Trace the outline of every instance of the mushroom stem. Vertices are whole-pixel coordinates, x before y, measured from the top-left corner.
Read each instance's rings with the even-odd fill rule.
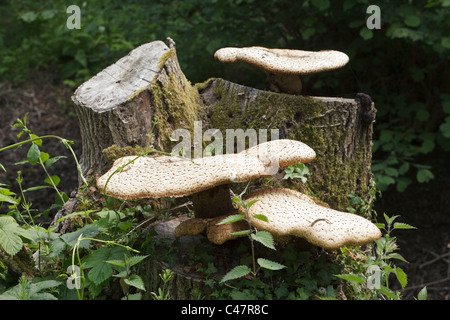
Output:
[[[197,193],[192,195],[191,197],[193,204],[194,213],[196,218],[213,218],[224,215],[236,210],[232,205],[229,184],[221,185]]]
[[[301,80],[299,76],[294,74],[279,74],[268,72],[266,72],[268,79],[270,83],[270,90],[280,93],[285,93],[295,95],[300,95],[302,91],[302,84]]]

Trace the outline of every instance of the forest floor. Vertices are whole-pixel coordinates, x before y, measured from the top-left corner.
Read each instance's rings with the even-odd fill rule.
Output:
[[[384,211],[389,216],[400,215],[397,221],[405,222],[418,228],[414,230],[396,230],[392,235],[398,238],[399,252],[409,263],[395,262],[408,274],[408,284],[403,293],[403,299],[408,300],[416,298],[419,291],[426,285],[429,299],[436,300],[450,300],[450,178],[449,153],[435,152],[432,156],[435,179],[425,184],[413,184],[402,193],[387,191],[377,200],[376,207],[380,222]],[[18,118],[23,118],[28,111],[28,126],[32,132],[38,135],[52,134],[74,141],[73,147],[78,157],[81,152],[81,139],[77,119],[70,98],[74,90],[51,82],[52,78],[44,74],[36,74],[34,79],[16,88],[6,84],[0,85],[0,147],[16,143],[18,130],[10,128]],[[21,170],[24,180],[25,188],[33,186],[42,185],[45,178],[38,167],[25,166],[13,167],[13,163],[26,159],[27,147],[12,151],[0,153],[0,161],[8,170],[7,174],[0,170],[0,183],[10,184],[13,191],[17,186],[16,180],[17,170]],[[61,176],[61,189],[68,194],[77,187],[77,173],[75,164],[68,151],[62,144],[54,141],[44,142],[41,150],[49,153],[51,157],[63,155],[68,157],[56,163],[52,168],[52,173]],[[27,200],[33,203],[33,207],[43,210],[49,207],[53,202],[53,195],[49,189],[44,189],[29,195]],[[396,288],[396,281],[392,279],[392,287]],[[47,221],[41,220],[44,225]]]

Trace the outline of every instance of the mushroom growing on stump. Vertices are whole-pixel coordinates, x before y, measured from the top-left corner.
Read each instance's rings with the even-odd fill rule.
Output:
[[[124,200],[144,198],[182,197],[196,194],[197,200],[193,200],[196,217],[215,217],[229,212],[234,209],[231,203],[229,189],[222,187],[234,181],[243,182],[260,177],[265,170],[264,164],[256,158],[239,154],[231,154],[206,157],[192,160],[173,156],[144,157],[128,156],[116,160],[110,170],[96,180],[100,190],[109,196]]]
[[[306,195],[297,191],[285,188],[277,188],[258,191],[247,197],[246,201],[258,200],[249,209],[249,216],[260,214],[267,216],[268,222],[265,222],[258,219],[251,219],[251,224],[258,229],[267,231],[277,236],[297,236],[305,239],[310,243],[328,250],[333,250],[345,245],[352,245],[356,246],[366,244],[378,239],[382,236],[378,227],[368,220],[358,215],[335,210],[314,204]],[[243,208],[239,208],[240,214],[247,214]]]
[[[267,74],[270,82],[270,89],[277,92],[300,95],[302,90],[302,84],[299,76],[338,69],[348,64],[349,58],[345,53],[333,50],[309,51],[286,49],[270,49],[257,46],[240,48],[232,47],[228,47],[217,50],[213,56],[221,62],[245,62],[261,69]]]
[[[251,155],[244,152],[236,154],[229,154],[210,156],[191,160],[184,158],[172,156],[144,157],[128,156],[116,160],[110,170],[96,180],[98,188],[107,195],[124,200],[143,198],[179,197],[192,195],[195,218],[214,218],[235,211],[231,201],[230,191],[228,185],[235,182],[244,182],[269,175],[273,166],[280,158],[278,153],[276,158],[268,155],[269,162],[265,163],[258,158],[253,148]],[[265,149],[275,153],[278,149],[285,152],[290,157],[294,156],[297,162],[309,162],[315,158],[315,152],[305,144],[294,140],[275,140],[262,144]]]
[[[287,139],[281,139],[262,143],[245,150],[237,154],[241,156],[256,159],[265,167],[261,173],[261,177],[272,175],[278,172],[279,168],[298,163],[308,163],[315,159],[316,155],[315,151],[305,144],[299,141]],[[237,238],[228,234],[231,232],[241,231],[246,229],[246,224],[241,221],[236,223],[224,225],[215,225],[229,215],[236,211],[232,206],[229,192],[221,198],[226,199],[230,203],[231,209],[227,212],[222,212],[222,219],[217,220],[205,219],[200,222],[187,220],[180,224],[175,230],[175,236],[179,237],[187,235],[196,235],[206,232],[208,239],[213,243],[218,244],[222,244],[226,241]],[[200,218],[212,218],[213,216],[206,216],[197,214],[194,207],[195,218],[190,220],[197,220]],[[207,199],[203,192],[198,194],[204,199]],[[196,228],[199,224],[203,225],[205,229]],[[199,208],[200,212],[205,209]]]

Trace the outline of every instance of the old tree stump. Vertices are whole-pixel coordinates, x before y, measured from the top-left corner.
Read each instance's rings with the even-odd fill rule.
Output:
[[[248,192],[262,188],[280,186],[294,188],[327,203],[331,208],[346,211],[351,193],[364,197],[372,179],[371,169],[372,123],[375,110],[373,103],[364,95],[352,99],[300,96],[259,90],[216,78],[193,86],[185,77],[179,65],[173,42],[154,41],[139,47],[79,87],[73,96],[82,134],[82,154],[80,162],[84,176],[95,186],[95,177],[104,173],[109,169],[113,160],[146,148],[169,152],[178,143],[170,138],[175,129],[187,129],[191,134],[193,147],[204,146],[212,142],[202,135],[207,129],[219,129],[224,138],[229,129],[256,130],[266,130],[269,141],[272,130],[277,130],[279,138],[288,138],[304,142],[316,151],[317,158],[307,165],[310,171],[306,184],[297,179],[283,179],[284,172],[281,168],[276,175],[254,181],[248,186]],[[185,261],[174,262],[173,256],[184,257],[188,251],[204,242],[201,236],[183,239],[172,246],[174,228],[183,217],[166,222],[157,223],[143,231],[155,239],[168,238],[165,247],[154,246],[152,258],[148,260],[145,268],[147,292],[154,291],[161,284],[158,274],[165,268],[171,268],[176,275],[169,288],[173,299],[197,298],[197,294],[207,298],[211,287],[204,285],[204,277]],[[227,245],[221,247],[208,244],[216,257],[227,254]],[[241,192],[248,184],[235,184],[232,189]],[[164,260],[172,252],[172,259]],[[235,265],[225,265],[228,270]],[[218,269],[216,278],[221,275]]]

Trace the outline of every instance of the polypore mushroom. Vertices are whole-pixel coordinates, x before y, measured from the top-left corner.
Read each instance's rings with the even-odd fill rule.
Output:
[[[282,236],[290,235],[300,237],[305,239],[309,242],[328,250],[336,249],[345,245],[361,245],[369,243],[381,237],[381,233],[378,227],[368,220],[358,215],[339,211],[324,207],[313,203],[304,194],[290,189],[282,188],[275,188],[258,191],[247,197],[246,201],[258,200],[249,209],[248,213],[252,225],[258,229],[267,231],[275,235]],[[267,217],[268,223],[259,219],[252,219],[251,217],[257,214],[262,214]],[[241,206],[239,210],[241,214],[246,214],[246,212]]]
[[[314,160],[316,156],[315,151],[307,145],[299,141],[287,139],[280,139],[259,144],[243,151],[239,153],[251,156],[256,157],[264,163],[267,168],[267,173],[270,175],[274,174],[279,168],[289,166],[300,162],[303,163],[308,163]]]
[[[243,182],[270,175],[272,170],[268,170],[275,162],[286,163],[285,159],[276,153],[280,150],[285,150],[289,147],[294,150],[285,153],[289,159],[298,162],[308,162],[315,158],[315,152],[305,144],[292,140],[282,139],[261,144],[261,152],[265,149],[264,159],[274,159],[266,163],[258,159],[257,146],[249,149],[249,155],[244,152],[236,154],[229,154],[209,156],[192,160],[173,156],[145,157],[128,156],[116,160],[110,170],[96,180],[100,190],[109,196],[125,200],[141,198],[179,197],[191,195],[194,205],[194,210],[196,218],[211,218],[230,213],[235,210],[231,203],[229,184],[236,182]]]
[[[345,53],[333,50],[311,51],[284,49],[270,49],[257,46],[240,48],[230,47],[220,49],[215,52],[214,57],[222,62],[245,62],[261,69],[267,74],[270,82],[270,89],[277,92],[292,94],[301,94],[302,88],[302,84],[299,76],[338,69],[342,67],[348,63],[349,58]]]
[[[268,142],[255,146],[237,154],[216,155],[192,160],[173,156],[144,157],[128,156],[116,160],[110,170],[97,179],[97,186],[106,195],[125,200],[141,198],[180,197],[190,195],[193,201],[195,218],[183,222],[175,229],[175,236],[193,235],[205,232],[212,243],[220,244],[230,239],[229,230],[230,226],[226,225],[219,227],[208,219],[231,213],[236,210],[231,203],[229,184],[236,182],[243,182],[273,174],[281,167],[300,162],[311,162],[316,156],[314,151],[304,143],[293,140],[283,139]]]
[[[200,206],[196,208],[194,202],[194,210],[197,217],[212,217],[229,212],[234,209],[231,204],[229,189],[221,187],[232,182],[243,182],[263,176],[266,167],[257,158],[240,154],[227,154],[201,158],[192,160],[174,156],[142,157],[128,156],[116,160],[110,170],[96,180],[100,190],[109,196],[125,200],[143,198],[182,197],[201,193],[207,199],[200,201],[200,205],[211,204],[207,209]]]

